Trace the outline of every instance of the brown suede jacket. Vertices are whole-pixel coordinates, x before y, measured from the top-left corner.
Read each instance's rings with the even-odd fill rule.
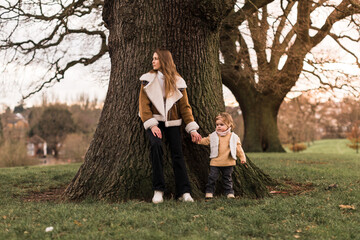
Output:
[[[140,77],[140,81],[142,81],[139,98],[139,113],[145,129],[158,125],[159,120],[165,122],[165,127],[176,126],[180,126],[183,120],[185,124],[185,130],[189,133],[200,128],[194,120],[191,108],[189,104],[186,89],[187,86],[183,78],[179,76],[176,83],[177,88],[171,96],[164,100],[160,84],[156,73],[149,72]]]

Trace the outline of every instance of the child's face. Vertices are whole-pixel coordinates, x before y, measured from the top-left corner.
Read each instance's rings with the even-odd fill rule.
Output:
[[[216,120],[216,131],[221,132],[223,132],[227,130],[228,128],[228,127],[221,119],[217,119],[219,120]]]

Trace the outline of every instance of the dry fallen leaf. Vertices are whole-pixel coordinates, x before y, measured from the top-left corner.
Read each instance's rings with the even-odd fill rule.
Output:
[[[82,223],[76,220],[74,220],[74,224],[78,225],[76,226],[81,226],[82,224]]]
[[[270,191],[270,194],[286,194],[289,192],[283,191]]]
[[[294,235],[294,237],[298,239],[299,238],[301,237],[298,235]]]
[[[348,209],[355,210],[355,206],[351,205],[340,205],[338,206],[342,209]]]
[[[224,207],[219,207],[217,210],[223,211],[224,209]]]

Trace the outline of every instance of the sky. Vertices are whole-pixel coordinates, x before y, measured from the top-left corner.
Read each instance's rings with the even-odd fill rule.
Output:
[[[39,105],[40,106],[45,95],[49,103],[50,102],[72,103],[76,102],[81,94],[88,96],[90,100],[96,99],[102,103],[105,99],[107,88],[107,83],[103,81],[100,81],[94,77],[92,72],[90,71],[90,67],[75,67],[67,72],[64,79],[50,87],[45,89],[40,92],[33,95],[24,101],[25,107],[29,107]],[[0,82],[1,86],[0,95],[0,112],[3,112],[8,106],[12,109],[21,103],[22,96],[27,94],[33,85],[27,84],[29,75],[34,74],[36,70],[27,70],[21,71],[21,69],[17,69],[18,72],[9,71],[1,74]]]

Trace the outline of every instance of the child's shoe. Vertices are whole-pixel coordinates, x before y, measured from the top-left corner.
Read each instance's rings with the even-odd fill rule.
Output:
[[[232,193],[228,194],[227,193],[227,198],[230,199],[235,199],[235,198],[234,194],[230,194]]]
[[[163,201],[163,192],[161,191],[156,191],[155,189],[154,193],[154,197],[153,195],[152,202],[155,204],[162,203]]]
[[[193,198],[191,197],[190,193],[184,193],[179,199],[180,201],[187,202],[194,202]]]
[[[209,200],[213,199],[213,193],[206,193],[205,196],[205,200]]]

